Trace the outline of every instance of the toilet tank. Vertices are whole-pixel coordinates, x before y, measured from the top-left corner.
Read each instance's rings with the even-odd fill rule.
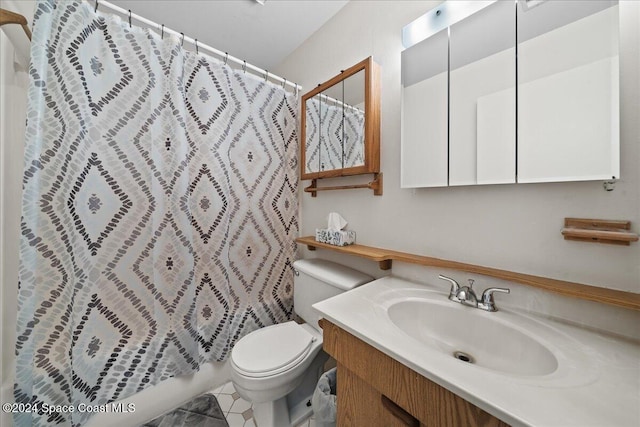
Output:
[[[340,264],[318,258],[295,261],[293,265],[296,272],[294,283],[294,310],[303,320],[316,329],[320,329],[318,323],[320,316],[311,306],[316,303],[332,297],[373,280],[373,277]]]

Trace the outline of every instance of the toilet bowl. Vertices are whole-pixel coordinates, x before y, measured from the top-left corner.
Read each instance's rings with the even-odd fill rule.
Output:
[[[234,357],[231,358],[232,380],[238,393],[247,400],[257,403],[272,401],[286,395],[296,388],[302,380],[305,372],[322,349],[322,335],[305,324],[300,325],[295,322],[291,321],[261,329],[259,334],[255,333],[247,335],[248,339],[239,341],[234,350]],[[268,343],[278,343],[273,347]]]
[[[373,280],[372,277],[339,264],[319,259],[295,261],[294,266],[296,273],[294,284],[294,308],[297,314],[308,323],[301,324],[291,321],[266,327],[250,333],[238,341],[232,350],[230,361],[232,382],[240,396],[253,403],[254,416],[259,427],[284,427],[297,425],[312,414],[310,400],[320,375],[324,372],[324,365],[329,356],[322,350],[322,333],[318,324],[319,316],[311,305]]]

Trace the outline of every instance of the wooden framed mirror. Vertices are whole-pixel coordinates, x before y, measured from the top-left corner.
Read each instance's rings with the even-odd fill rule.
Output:
[[[380,160],[379,132],[380,124],[379,73],[378,66],[370,57],[349,68],[302,96],[301,133],[301,180],[346,176],[380,172]]]

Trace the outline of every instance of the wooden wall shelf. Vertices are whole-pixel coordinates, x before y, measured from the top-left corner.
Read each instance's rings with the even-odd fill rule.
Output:
[[[296,242],[306,245],[311,250],[318,248],[328,249],[341,253],[361,257],[377,262],[381,270],[388,270],[392,268],[392,261],[396,261],[434,267],[464,271],[469,273],[480,274],[534,287],[566,296],[603,303],[635,310],[640,310],[640,294],[603,288],[582,284],[487,267],[396,251],[356,244],[343,247],[333,246],[328,244],[317,242],[313,236],[296,238]]]

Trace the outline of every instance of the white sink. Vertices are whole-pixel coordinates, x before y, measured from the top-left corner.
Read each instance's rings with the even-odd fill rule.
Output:
[[[456,358],[462,363],[471,363],[481,367],[508,374],[537,376],[552,374],[558,367],[558,360],[548,348],[533,337],[515,326],[507,324],[495,313],[486,312],[446,300],[441,302],[425,298],[408,298],[389,305],[387,311],[390,321],[404,333],[417,340],[423,345],[438,349],[446,354]]]
[[[314,308],[326,319],[427,378],[513,426],[640,426],[638,400],[640,385],[640,344],[526,312],[507,309],[501,303],[508,300],[509,296],[498,297],[496,303],[498,311],[491,313],[450,301],[445,290],[389,276],[315,304]],[[473,357],[473,363],[464,362],[454,357],[456,350]]]

